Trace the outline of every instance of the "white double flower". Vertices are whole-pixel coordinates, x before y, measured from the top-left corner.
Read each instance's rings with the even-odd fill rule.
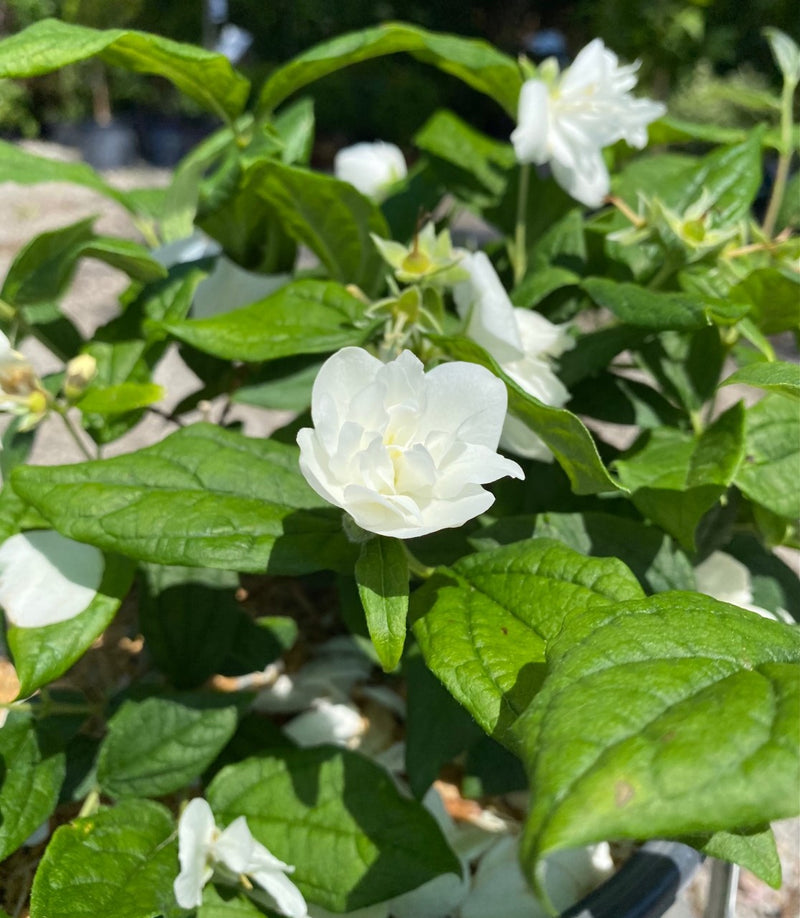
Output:
[[[601,39],[595,39],[580,51],[571,66],[560,74],[555,60],[546,61],[540,69],[543,78],[527,80],[521,90],[518,106],[518,125],[510,137],[520,163],[550,164],[555,179],[573,198],[590,207],[598,207],[609,192],[610,179],[602,154],[604,148],[620,140],[640,149],[647,144],[647,125],[667,111],[662,103],[632,96],[639,64],[620,66],[616,55],[605,47]]]
[[[443,363],[426,374],[421,362],[409,351],[403,351],[394,361],[385,364],[361,348],[347,347],[328,358],[313,385],[311,411],[314,427],[299,431],[300,469],[311,487],[327,501],[347,511],[358,526],[372,533],[406,539],[458,526],[489,509],[495,497],[481,486],[504,476],[524,477],[518,464],[495,453],[506,414],[507,397],[504,384],[484,367],[464,362]]]

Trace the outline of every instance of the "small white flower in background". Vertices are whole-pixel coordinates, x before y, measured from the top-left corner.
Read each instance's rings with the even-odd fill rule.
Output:
[[[353,704],[331,702],[323,698],[316,700],[310,709],[300,714],[284,725],[283,730],[298,746],[305,748],[325,744],[333,744],[353,749],[357,747],[362,736],[369,724]]]
[[[786,610],[780,609],[775,613],[753,604],[752,581],[750,572],[746,566],[729,554],[719,551],[714,551],[704,561],[695,568],[695,578],[697,590],[720,601],[732,604],[756,613],[764,618],[793,623],[793,619]]]
[[[521,90],[518,107],[518,125],[511,136],[517,158],[521,163],[550,164],[555,179],[573,198],[590,207],[600,206],[609,190],[609,174],[602,156],[602,149],[620,140],[641,149],[647,144],[647,125],[664,114],[667,108],[661,103],[629,94],[635,85],[638,63],[620,66],[616,55],[604,46],[602,40],[596,38],[580,51],[572,64],[561,74],[554,59],[545,62],[540,69],[543,79],[532,79],[525,82]]]
[[[527,309],[514,307],[485,252],[464,255],[460,265],[468,272],[468,280],[457,284],[453,290],[457,310],[466,323],[466,334],[483,347],[497,360],[504,372],[529,394],[551,407],[561,407],[569,400],[569,393],[553,371],[549,361],[574,346],[574,341],[563,326],[554,324],[539,314]],[[503,448],[523,457],[552,462],[553,455],[540,438],[520,419],[509,413],[504,423],[500,444]]]
[[[184,908],[196,908],[202,904],[202,890],[217,870],[223,880],[236,883],[241,876],[247,876],[268,895],[270,907],[290,918],[306,918],[308,911],[302,894],[286,875],[295,869],[276,858],[251,835],[245,817],[239,817],[223,830],[217,829],[211,808],[203,798],[194,798],[186,807],[181,815],[178,826],[180,872],[174,883],[174,894],[179,905]]]
[[[407,175],[407,165],[402,152],[396,145],[380,141],[359,143],[339,150],[335,155],[333,165],[336,178],[349,183],[366,196],[379,203],[384,199],[392,185],[401,180]]]
[[[0,604],[9,622],[18,627],[42,627],[71,619],[86,609],[93,600],[101,582],[104,569],[104,556],[97,548],[71,540],[52,530],[36,530],[13,535],[0,545]]]
[[[358,526],[372,533],[406,539],[458,526],[489,509],[495,497],[480,485],[505,476],[524,477],[518,464],[495,453],[505,416],[507,400],[505,385],[484,367],[464,362],[443,363],[426,374],[422,363],[408,350],[386,365],[363,349],[348,346],[332,356],[322,366],[313,386],[311,411],[314,427],[299,431],[300,469],[311,487],[326,500],[348,512]]]
[[[0,411],[7,411],[19,415],[27,415],[26,419],[20,429],[25,430],[35,426],[47,411],[49,398],[30,362],[24,355],[13,349],[7,336],[0,331]]]

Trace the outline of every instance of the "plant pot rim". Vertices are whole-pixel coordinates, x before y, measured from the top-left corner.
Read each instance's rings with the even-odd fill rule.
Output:
[[[680,890],[688,883],[704,858],[697,850],[678,842],[656,840],[647,842],[607,881],[583,899],[561,914],[560,918],[659,918],[672,906]]]

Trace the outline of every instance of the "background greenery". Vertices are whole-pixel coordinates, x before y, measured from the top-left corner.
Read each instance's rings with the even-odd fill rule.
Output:
[[[346,0],[332,5],[324,0],[229,0],[229,20],[252,33],[253,44],[241,68],[258,84],[276,65],[311,45],[341,33],[391,19],[402,19],[431,29],[485,38],[512,56],[522,52],[535,32],[555,27],[565,35],[570,55],[594,36],[602,37],[624,60],[644,56],[642,89],[669,102],[679,117],[745,127],[765,114],[758,104],[758,91],[779,86],[760,27],[773,24],[800,40],[800,23],[793,0],[756,0],[744,5],[734,0],[580,0],[559,3],[512,0],[499,4],[491,0],[411,0],[402,4],[385,0]],[[323,166],[342,143],[379,138],[400,142],[412,135],[434,110],[445,106],[470,117],[472,123],[491,134],[506,137],[512,125],[493,105],[451,78],[403,56],[360,65],[329,77],[316,88],[317,146],[314,159]],[[204,37],[202,2],[134,0],[111,4],[100,0],[0,0],[0,38],[47,16],[99,27],[129,27],[155,32],[180,41],[201,43]],[[52,124],[91,118],[98,71],[81,64],[23,84],[0,80],[0,133],[32,137],[52,129]],[[115,69],[107,75],[114,114],[133,117],[143,111],[194,117],[199,113],[162,80]]]

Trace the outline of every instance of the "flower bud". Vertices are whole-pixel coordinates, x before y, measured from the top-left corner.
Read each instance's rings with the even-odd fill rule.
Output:
[[[95,376],[97,371],[97,363],[95,358],[88,354],[81,354],[69,361],[67,365],[63,389],[64,394],[68,400],[73,401],[82,395],[85,389]]]

